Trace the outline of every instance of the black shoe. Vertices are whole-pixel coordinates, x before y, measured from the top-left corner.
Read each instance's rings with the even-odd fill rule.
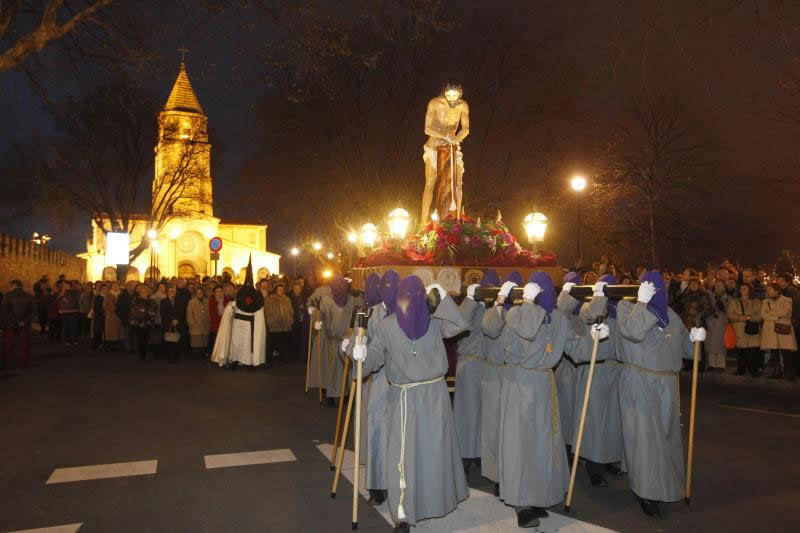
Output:
[[[465,475],[466,478],[469,479],[469,473],[471,466],[473,462],[473,459],[466,459],[462,458],[462,463]]]
[[[499,498],[500,494],[499,491],[499,483],[494,483],[494,496]]]
[[[410,525],[406,522],[401,522],[397,524],[396,524],[394,528],[395,533],[396,532],[403,533],[410,533]]]
[[[643,511],[647,516],[654,517],[660,517],[660,510],[657,501],[648,500],[643,498],[637,497],[640,505]]]
[[[606,480],[602,475],[596,474],[589,474],[590,479],[592,487],[599,488],[608,486],[608,482]]]
[[[536,508],[532,507],[524,507],[517,510],[518,522],[518,527],[523,528],[527,528],[538,527],[540,524],[540,519],[537,513]]]
[[[368,501],[368,505],[372,506],[376,506],[380,505],[385,502],[386,498],[386,491],[383,490],[369,489],[370,496]]]
[[[332,408],[336,407],[336,405],[334,399],[335,398],[327,398],[327,407]]]
[[[608,473],[614,476],[621,476],[623,473],[621,469],[615,464],[611,463],[610,463],[606,465],[606,469]]]

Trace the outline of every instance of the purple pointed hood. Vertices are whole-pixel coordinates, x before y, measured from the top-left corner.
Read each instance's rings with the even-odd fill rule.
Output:
[[[394,270],[388,270],[381,276],[379,292],[381,299],[387,310],[387,315],[390,315],[395,312],[398,287],[400,279],[399,274]]]
[[[581,281],[579,274],[576,272],[573,271],[566,273],[563,279],[563,283],[573,283],[579,285]],[[576,307],[572,314],[578,315],[583,305],[583,302],[580,302]]]
[[[640,282],[649,282],[653,283],[656,289],[656,293],[647,305],[648,310],[654,314],[658,319],[658,327],[665,328],[669,323],[669,318],[667,306],[667,293],[664,281],[661,273],[654,271],[649,271],[641,278]]]
[[[380,287],[380,277],[375,273],[371,273],[367,278],[365,284],[364,300],[366,308],[369,309],[381,302]]]
[[[529,283],[536,283],[543,290],[537,297],[536,303],[546,311],[549,317],[555,307],[556,303],[556,295],[554,286],[551,277],[543,272],[534,272],[529,279]]]
[[[410,340],[416,340],[424,336],[428,329],[431,319],[427,304],[425,286],[419,277],[413,275],[405,278],[399,283],[395,310],[399,326]]]
[[[499,285],[508,281],[515,283],[518,286],[522,286],[522,279],[521,274],[517,271],[512,271],[505,276],[502,281]],[[510,299],[503,304],[505,310],[509,310],[514,302]]]
[[[499,276],[495,270],[491,269],[486,271],[481,281],[480,287],[487,287],[500,286],[501,282]]]
[[[620,299],[613,299],[609,298],[607,308],[609,318],[617,319],[617,305]],[[618,285],[618,280],[612,274],[607,274],[600,277],[598,281],[607,283],[609,285]]]
[[[343,307],[346,305],[348,298],[348,288],[347,283],[340,274],[336,274],[329,283],[333,300],[338,307]]]

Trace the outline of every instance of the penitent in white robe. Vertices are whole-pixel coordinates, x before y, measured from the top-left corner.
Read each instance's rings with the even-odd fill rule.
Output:
[[[263,307],[254,313],[248,313],[237,309],[235,303],[231,301],[226,307],[220,322],[220,326],[212,354],[212,361],[217,363],[221,366],[234,362],[249,366],[257,366],[265,363],[266,332]]]

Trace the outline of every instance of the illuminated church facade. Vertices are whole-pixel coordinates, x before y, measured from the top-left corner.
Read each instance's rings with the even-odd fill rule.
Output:
[[[127,276],[129,280],[143,281],[173,276],[190,278],[210,275],[228,273],[234,279],[244,280],[244,271],[251,256],[256,280],[279,271],[280,255],[267,251],[267,224],[223,221],[213,215],[211,166],[210,161],[211,147],[207,132],[208,120],[190,83],[185,66],[181,62],[180,71],[166,103],[159,116],[159,138],[155,150],[155,174],[153,184],[153,211],[167,204],[173,211],[187,214],[169,218],[148,247],[131,263]],[[117,279],[116,265],[106,262],[104,231],[92,220],[92,235],[87,244],[87,252],[80,255],[87,259],[88,279],[97,281]],[[182,167],[183,176],[191,174],[192,179],[177,199],[170,200],[167,195],[174,194],[174,187],[159,181],[176,175],[176,167]],[[134,224],[130,236],[131,249],[147,238],[149,217],[142,215]],[[211,257],[209,241],[218,236],[223,243],[216,264]]]

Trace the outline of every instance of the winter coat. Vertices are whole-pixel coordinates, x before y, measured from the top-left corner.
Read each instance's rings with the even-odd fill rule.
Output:
[[[276,333],[291,331],[294,320],[294,313],[291,301],[286,295],[271,294],[265,302],[265,313],[268,330],[272,333]]]
[[[190,336],[201,335],[207,336],[209,332],[209,307],[205,299],[201,300],[194,298],[188,303],[187,310],[187,322],[189,329]]]
[[[177,320],[176,330],[181,331],[185,326],[185,311],[181,316],[179,307],[180,303],[176,295],[174,303],[168,298],[164,298],[161,302],[160,307],[160,312],[162,323],[162,328],[165,332],[170,330],[173,327],[172,322]]]
[[[80,297],[80,292],[76,289],[68,289],[64,291],[64,293],[58,295],[58,312],[60,315],[67,314],[76,313],[80,311],[79,303]]]
[[[209,317],[209,331],[214,333],[218,332],[224,310],[231,299],[224,297],[223,298],[222,312],[219,311],[218,306],[219,303],[213,295],[208,299]]]
[[[698,319],[701,326],[705,327],[708,317],[714,313],[713,303],[710,294],[702,289],[695,291],[688,291],[684,292],[680,299],[679,309],[680,309],[679,315],[687,329],[696,327]]]
[[[115,299],[115,312],[121,323],[126,326],[129,322],[131,310],[132,296],[127,290],[123,289]]]
[[[745,316],[749,316],[751,321],[759,323],[760,328],[762,326],[761,309],[762,301],[751,298],[744,300],[740,298],[730,298],[727,305],[728,313],[728,320],[732,324],[735,331],[737,340],[736,348],[758,348],[761,344],[761,332],[753,335],[747,335],[745,332],[746,321],[740,319]]]
[[[763,301],[761,307],[761,315],[763,322],[761,341],[761,349],[768,350],[777,349],[791,351],[797,351],[797,345],[794,333],[794,328],[789,334],[781,335],[777,334],[774,329],[776,323],[787,324],[791,325],[792,301],[788,298],[784,296],[780,296],[776,299],[767,298]]]
[[[133,301],[131,306],[130,325],[137,327],[150,327],[155,324],[155,320],[158,310],[155,303],[152,299],[136,297]]]
[[[118,297],[110,293],[104,299],[103,304],[105,315],[104,340],[107,342],[117,342],[121,340],[122,336],[122,327],[120,319],[116,312]]]
[[[0,314],[2,317],[3,327],[16,328],[22,323],[24,328],[29,328],[36,312],[34,296],[26,292],[20,288],[17,288],[7,293],[2,300],[2,311]]]

